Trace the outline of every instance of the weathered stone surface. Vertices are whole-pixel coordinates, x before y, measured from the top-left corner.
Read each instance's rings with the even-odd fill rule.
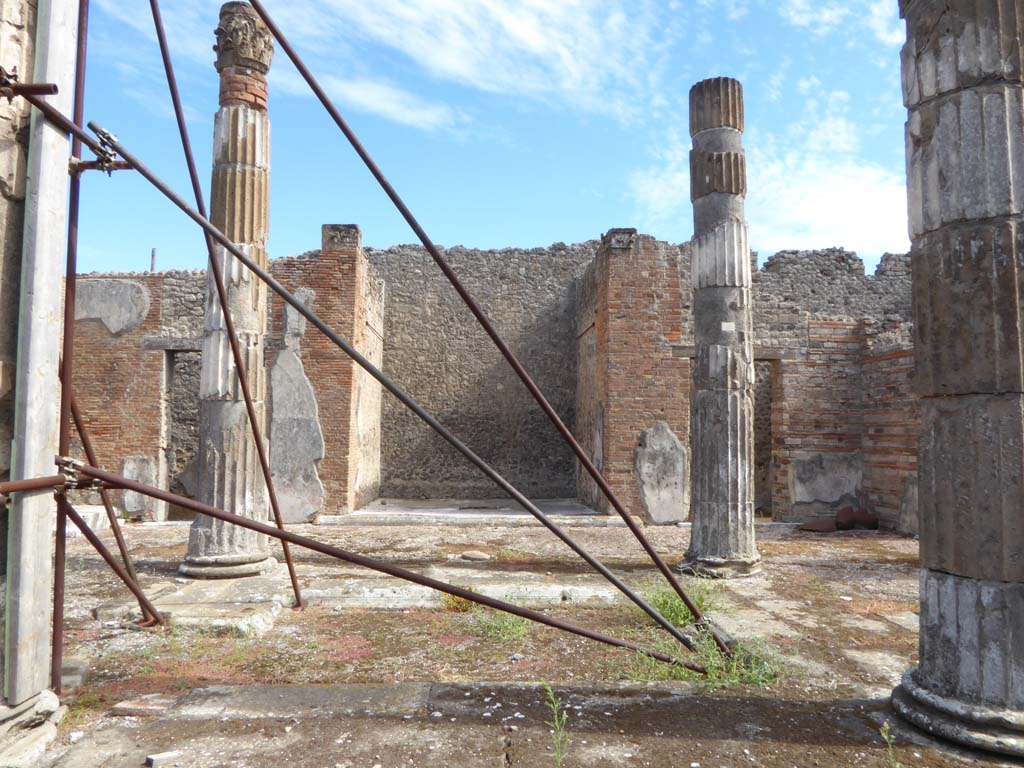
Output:
[[[965,220],[1017,215],[1024,211],[1024,91],[1020,86],[989,85],[961,93],[956,98],[927,103],[911,110],[906,127],[908,198],[911,238],[949,224]]]
[[[131,516],[141,516],[145,518],[159,521],[166,518],[166,505],[142,494],[132,491],[125,491],[122,502],[125,513]],[[121,473],[125,478],[151,486],[159,485],[158,469],[155,460],[148,456],[128,456],[122,463]]]
[[[903,90],[905,106],[912,107],[926,101],[964,89],[999,81],[1020,84],[1024,73],[1024,60],[1019,42],[1024,22],[1024,10],[1017,0],[953,0],[941,4],[924,1],[914,3],[901,0],[901,13],[907,17],[907,41],[902,52]]]
[[[1024,402],[1022,372],[1020,212],[1024,211],[1024,93],[1021,88],[1024,6],[1015,0],[952,0],[940,4],[905,0],[900,9],[907,19],[908,39],[903,56],[905,99],[909,108],[906,149],[911,237],[913,241],[918,387],[922,393],[918,491],[921,536],[922,598],[919,668],[905,676],[892,698],[897,712],[927,731],[975,747],[1024,757],[1024,496]]]
[[[538,497],[570,497],[576,494],[573,456],[472,316],[463,307],[444,277],[421,246],[396,246],[387,250],[365,249],[372,270],[385,284],[383,315],[387,324],[382,354],[386,371],[416,396],[424,406],[496,467],[510,482]],[[574,423],[577,361],[572,351],[576,336],[576,293],[574,280],[595,257],[596,242],[573,245],[556,244],[548,248],[484,251],[459,247],[446,249],[445,256],[567,424]],[[389,395],[382,401],[381,495],[414,498],[501,495],[501,491]],[[632,448],[626,460],[632,476]]]
[[[927,398],[923,401],[919,491],[921,526],[921,566],[965,577],[1002,581],[1024,581],[1024,521],[1020,500],[1024,494],[1024,397],[1017,395],[995,396],[980,395],[967,397]]]
[[[708,129],[727,127],[740,132],[744,131],[744,109],[742,84],[737,80],[731,78],[719,77],[702,81],[691,88],[689,95],[689,122],[691,137]]]
[[[858,453],[819,453],[811,457],[792,459],[792,471],[790,476],[791,496],[797,505],[813,505],[819,510],[815,516],[835,514],[843,504],[855,502],[861,491],[863,472],[863,456]]]
[[[723,193],[742,197],[746,195],[746,171],[744,154],[737,152],[701,152],[693,150],[690,156],[691,182],[691,202],[713,193]]]
[[[243,2],[223,5],[217,36],[218,70],[221,74],[221,107],[215,118],[211,204],[211,221],[260,266],[266,269],[269,214],[270,129],[264,100],[235,99],[228,81],[264,94],[272,47],[270,35],[251,7]],[[196,462],[198,499],[206,504],[258,520],[270,517],[267,492],[227,336],[224,315],[211,272],[207,282],[200,384],[199,437]],[[227,304],[236,330],[260,431],[265,429],[264,407],[266,383],[264,348],[267,320],[267,288],[221,246],[211,255],[221,265],[227,292]],[[199,514],[191,527],[188,554],[180,570],[186,575],[202,578],[233,577],[263,573],[274,565],[265,536]]]
[[[150,296],[145,286],[137,282],[125,280],[101,279],[84,279],[77,282],[75,301],[75,320],[91,319],[100,320],[111,334],[118,335],[134,328],[141,324],[148,314],[150,306]]]
[[[271,445],[270,460],[274,483],[283,519],[287,522],[306,522],[321,511],[324,503],[324,490],[317,468],[324,455],[324,443],[315,392],[304,370],[300,354],[300,345],[306,321],[292,306],[287,306],[285,325],[286,348],[279,353],[270,371],[272,414],[270,436]],[[312,301],[312,291],[299,289],[295,295],[307,304]]]
[[[636,473],[645,520],[658,524],[684,521],[688,518],[690,502],[689,457],[685,447],[666,422],[659,422],[641,434],[639,447],[635,451]]]
[[[693,256],[691,267],[694,290],[709,287],[738,287],[749,288],[751,284],[751,262],[746,223],[739,220],[729,219],[711,231],[695,237],[692,244]]]
[[[1021,363],[1024,346],[1024,319],[1021,308],[1024,295],[1024,227],[1018,220],[951,226],[918,239],[913,253],[914,299],[917,317],[915,326],[916,388],[924,396],[1024,391],[1024,368]]]
[[[749,257],[742,203],[746,192],[745,158],[740,140],[743,124],[742,89],[737,81],[720,78],[700,82],[691,89],[691,197],[694,201],[693,315],[695,354],[691,408],[692,448],[692,537],[683,568],[704,575],[741,576],[753,572],[760,558],[754,539],[754,370]]]
[[[242,67],[252,69],[265,75],[269,70],[273,53],[273,39],[269,31],[249,4],[242,2],[228,2],[221,7],[219,24],[215,31],[217,40],[214,50],[217,55],[215,66],[219,72],[226,67]]]
[[[907,674],[892,698],[897,711],[915,724],[950,739],[979,748],[1019,756],[1024,755],[1024,585],[967,578],[925,569],[921,576],[920,665]]]
[[[920,525],[918,487],[918,482],[916,478],[907,482],[904,494],[900,503],[897,530],[901,533],[917,536],[920,530]]]
[[[753,465],[752,422],[753,406],[751,393],[746,390],[733,391],[698,391],[694,393],[692,427],[695,439],[693,449],[692,497],[694,504],[701,502],[748,507],[753,506]]]

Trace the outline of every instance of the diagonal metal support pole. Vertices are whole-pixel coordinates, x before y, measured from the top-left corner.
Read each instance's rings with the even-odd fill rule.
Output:
[[[276,525],[283,530],[284,524],[260,427],[251,392],[247,370],[240,348],[232,316],[222,269],[219,261],[216,257],[214,240],[208,232],[204,232],[209,258],[209,268],[215,284],[235,367],[246,408],[248,419]],[[198,212],[206,219],[207,212],[171,58],[158,0],[149,0],[166,77]],[[281,540],[282,548],[295,598],[294,609],[305,607],[288,543]]]
[[[578,544],[531,501],[424,409],[409,395],[347,342],[314,312],[299,301],[280,283],[251,259],[210,222],[195,211],[164,182],[120,144],[113,135],[93,123],[88,126],[102,139],[102,143],[80,129],[57,109],[34,97],[26,96],[27,100],[39,109],[46,119],[63,130],[75,134],[104,161],[111,161],[117,153],[178,208],[202,228],[244,265],[374,378],[390,393],[464,456],[486,476],[552,532],[590,566],[599,573],[678,641],[690,650],[696,650],[695,640],[683,633]]]
[[[102,486],[99,490],[108,520],[127,574],[134,582],[138,583],[138,577],[123,534],[118,517],[114,510],[108,490]],[[70,408],[73,421],[87,459],[91,465],[99,466],[95,452],[75,397],[73,390],[70,394]],[[143,614],[143,620],[148,621],[155,618],[149,614],[145,606],[140,601],[140,608]]]
[[[320,553],[339,560],[470,601],[564,631],[609,645],[639,652],[659,661],[684,667],[700,674],[708,674],[703,666],[674,658],[659,652],[548,616],[542,613],[493,598],[413,572],[395,565],[351,552],[310,538],[238,515],[89,466],[76,466],[75,470],[80,474],[116,487],[125,488],[190,509],[195,511]]]
[[[276,40],[387,195],[471,312],[560,434],[658,569],[690,611],[699,626],[703,627],[714,639],[718,648],[729,657],[732,651],[706,620],[699,608],[686,593],[678,579],[661,557],[637,524],[627,512],[605,479],[512,351],[501,337],[483,310],[461,282],[456,274],[341,115],[339,111],[259,0],[250,0],[251,5],[264,22]]]
[[[109,566],[128,588],[138,600],[142,608],[144,619],[144,625],[149,626],[153,624],[165,624],[163,617],[143,592],[137,580],[133,579],[102,542],[96,534],[80,516],[62,494],[58,499],[58,505],[63,507],[67,517],[76,526]]]

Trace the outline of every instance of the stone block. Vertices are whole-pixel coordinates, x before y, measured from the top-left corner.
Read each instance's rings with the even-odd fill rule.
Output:
[[[686,448],[672,430],[667,422],[661,421],[641,434],[639,447],[635,450],[635,468],[645,520],[658,524],[680,522],[688,519],[690,502],[689,459]]]
[[[157,485],[157,475],[156,462],[152,457],[144,456],[127,456],[122,463],[122,476],[126,478],[146,485],[153,486]],[[158,502],[149,497],[134,491],[125,491],[123,495],[123,509],[128,516],[152,516],[155,520]]]
[[[691,202],[713,193],[724,193],[743,197],[746,193],[746,178],[745,155],[741,152],[704,152],[693,150],[690,154]]]
[[[324,455],[324,443],[315,392],[303,368],[302,362],[294,350],[288,347],[280,352],[270,372],[272,405],[270,465],[283,519],[287,522],[305,522],[322,510],[324,499],[324,490],[317,468]]]
[[[738,507],[753,506],[754,494],[753,423],[753,400],[751,391],[698,391],[693,394],[692,421],[693,480],[692,497],[694,502],[732,505]]]
[[[956,97],[927,103],[910,111],[906,128],[909,230],[912,239],[946,225],[963,220],[1017,215],[1024,211],[1024,94],[1020,85],[989,85],[960,93]]]
[[[923,2],[913,3],[901,0],[901,10],[908,18],[907,41],[902,51],[903,91],[905,105],[911,107],[946,94],[997,81],[1020,84],[1024,75],[1024,62],[1020,38],[1024,22],[1024,12],[1018,0],[951,0],[945,3]]]
[[[755,372],[751,344],[737,344],[731,347],[723,345],[705,345],[697,349],[693,369],[693,385],[696,390],[707,391],[731,391],[742,390],[753,392],[755,384]]]
[[[795,457],[791,459],[790,492],[794,505],[811,505],[816,508],[825,507],[838,511],[838,507],[856,500],[861,491],[863,479],[863,456],[859,453],[819,453],[806,457]]]
[[[700,289],[711,287],[736,287],[749,288],[751,284],[751,263],[747,227],[743,221],[738,219],[729,219],[710,232],[695,237],[692,243],[693,256],[691,269],[693,288]]]
[[[1021,392],[1024,385],[1022,358],[1024,330],[1021,314],[1024,293],[1024,229],[1019,222],[1005,221],[1001,223],[951,226],[919,239],[913,253],[913,285],[915,316],[915,383],[918,393],[926,396],[977,393]]]
[[[704,80],[694,85],[689,92],[689,120],[691,137],[705,130],[720,128],[732,128],[740,132],[744,131],[744,109],[742,84],[737,80],[731,78],[720,77]]]
[[[109,332],[115,336],[120,335],[138,326],[145,320],[150,308],[150,297],[148,289],[139,282],[120,279],[84,279],[77,282],[75,298],[75,320],[95,319],[103,323]]]
[[[752,312],[752,299],[750,290],[736,287],[717,287],[703,289],[694,293],[693,301],[694,337],[701,344],[724,346],[738,351],[742,346],[753,343]]]
[[[919,504],[922,567],[966,577],[998,581],[1024,581],[1024,517],[1019,500],[1024,496],[1024,395],[989,396],[979,395],[923,399],[919,462]]]
[[[900,503],[897,524],[897,532],[917,536],[920,530],[919,515],[918,482],[915,476],[908,480]]]
[[[1024,710],[1024,584],[983,581],[925,569],[921,573],[920,664],[915,676],[917,683],[938,696],[957,699],[967,704],[978,704]]]

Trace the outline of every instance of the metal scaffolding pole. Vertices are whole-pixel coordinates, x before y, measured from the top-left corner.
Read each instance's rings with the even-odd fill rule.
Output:
[[[688,608],[699,626],[704,627],[713,637],[720,650],[728,656],[732,651],[707,622],[699,608],[686,593],[678,579],[654,548],[637,524],[627,512],[605,479],[518,359],[502,338],[475,299],[463,285],[456,274],[346,122],[331,100],[259,0],[249,1],[316,96],[433,259],[460,297],[575,455],[656,566]]]
[[[340,336],[315,313],[296,298],[267,272],[260,267],[205,218],[193,209],[146,166],[119,143],[114,135],[92,122],[88,127],[100,137],[99,141],[88,135],[61,113],[35,97],[25,96],[31,103],[42,111],[46,118],[65,130],[76,135],[100,157],[102,162],[112,162],[115,154],[119,155],[177,207],[201,227],[236,258],[380,383],[394,396],[464,456],[499,487],[537,519],[586,562],[684,646],[691,650],[696,648],[693,639],[683,633],[578,544],[531,501],[424,409],[410,396]]]
[[[208,253],[209,270],[214,280],[235,367],[246,408],[247,415],[268,494],[276,526],[283,530],[284,524],[260,427],[249,383],[249,379],[232,316],[222,269],[219,261],[216,257],[214,240],[209,233],[204,232]],[[207,214],[203,195],[168,45],[158,0],[150,0],[151,12],[185,158],[196,203],[197,211],[205,218]],[[302,596],[289,546],[285,540],[281,544],[295,598],[294,609],[302,609],[305,604]]]
[[[73,470],[78,474],[106,483],[114,487],[124,488],[198,512],[320,553],[340,560],[501,611],[605,644],[638,652],[660,661],[684,667],[700,674],[706,674],[706,669],[700,665],[677,659],[656,651],[551,617],[536,611],[518,606],[422,575],[397,566],[336,547],[238,515],[89,466],[76,465]]]

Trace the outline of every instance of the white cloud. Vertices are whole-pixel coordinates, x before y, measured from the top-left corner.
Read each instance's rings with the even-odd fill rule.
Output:
[[[352,107],[407,124],[430,128],[452,126],[457,116],[451,106],[414,97],[369,71],[365,53],[382,47],[398,53],[390,66],[396,78],[403,67],[408,74],[486,92],[525,98],[615,117],[626,123],[640,118],[658,87],[677,23],[687,14],[686,8],[672,12],[653,0],[468,0],[396,0],[376,3],[363,0],[315,0],[300,4],[278,0],[266,0],[267,8],[316,73],[333,73],[335,91]],[[212,34],[217,22],[217,4],[204,0],[166,0],[162,11],[175,58],[189,61],[192,67],[210,67]],[[149,14],[116,0],[97,0],[100,9],[151,40],[155,39]],[[279,49],[273,73],[288,68]],[[727,0],[741,16],[747,0]]]
[[[633,172],[628,179],[628,186],[632,197],[640,211],[642,229],[652,231],[690,219],[689,135],[678,129],[672,127],[656,151],[651,165]]]
[[[905,39],[905,30],[899,18],[896,3],[885,0],[873,0],[868,9],[868,25],[877,40],[885,45],[898,46],[902,45]]]
[[[851,42],[858,36],[867,32],[877,41],[889,46],[901,45],[904,40],[904,32],[898,16],[898,7],[895,0],[781,0],[778,5],[778,12],[784,20],[792,25],[808,29],[817,35],[825,35],[837,31],[844,31],[851,35]]]
[[[826,155],[799,152],[781,153],[755,148],[749,154],[748,167],[751,173],[747,209],[753,246],[765,255],[785,249],[806,249],[840,246],[856,251],[869,262],[884,253],[908,250],[906,192],[903,175],[851,155],[833,159]]]
[[[752,124],[745,138],[749,179],[746,206],[753,247],[766,256],[783,249],[809,249],[837,246],[855,250],[870,263],[886,251],[895,252],[908,250],[905,180],[902,167],[888,168],[862,155],[862,127],[850,117],[851,96],[843,90],[824,94],[813,77],[801,82],[804,101],[797,118],[777,132],[766,132]],[[632,173],[628,183],[645,229],[678,231],[680,223],[690,219],[688,159],[690,138],[676,128],[667,132],[650,165]]]
[[[779,4],[779,12],[784,19],[795,26],[808,28],[816,34],[824,34],[832,30],[845,20],[852,12],[851,3],[845,0],[827,0],[823,1],[801,0],[782,0]]]

